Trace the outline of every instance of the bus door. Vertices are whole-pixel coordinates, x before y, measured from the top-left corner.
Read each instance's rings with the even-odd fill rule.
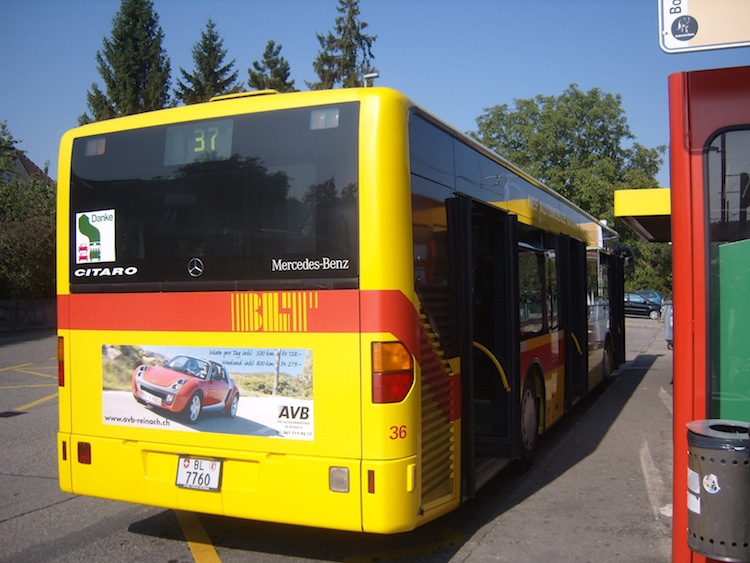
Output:
[[[560,309],[561,328],[565,335],[565,406],[566,410],[587,394],[589,388],[588,365],[589,343],[586,292],[586,248],[584,243],[566,236],[558,238],[557,250],[558,254]],[[595,340],[603,342],[603,338],[599,338],[595,336]],[[597,330],[597,326],[592,326],[593,330]]]
[[[454,271],[458,277],[455,281],[462,363],[462,457],[463,493],[469,497],[512,459],[517,439],[517,425],[520,395],[517,255],[518,251],[516,218],[497,208],[463,197],[459,197],[448,201],[448,222]]]
[[[626,363],[626,342],[624,304],[624,279],[627,271],[625,262],[626,258],[632,260],[632,250],[625,248],[623,252],[613,255],[602,255],[602,263],[608,265],[607,269],[609,277],[609,300],[611,311],[610,330],[612,353],[609,369]]]

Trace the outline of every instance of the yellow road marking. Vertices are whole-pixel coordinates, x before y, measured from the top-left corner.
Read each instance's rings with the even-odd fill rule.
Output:
[[[42,398],[22,406],[14,410],[17,411],[23,411],[38,405],[49,400],[59,397],[57,391],[56,393]]]
[[[27,363],[23,364],[19,364],[14,366],[9,366],[4,368],[0,368],[0,372],[4,371],[15,370],[26,367],[32,365],[32,363]]]
[[[196,563],[220,563],[221,561],[209,537],[195,513],[187,512],[178,510],[174,510],[179,523]]]
[[[18,371],[21,373],[28,374],[45,378],[53,379],[57,379],[57,375],[51,375],[38,372],[29,370],[20,369],[16,371]],[[52,369],[57,369],[55,368],[49,368]]]

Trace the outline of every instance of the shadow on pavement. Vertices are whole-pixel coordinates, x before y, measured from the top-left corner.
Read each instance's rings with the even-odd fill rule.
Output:
[[[343,561],[449,561],[467,540],[496,518],[547,486],[595,451],[624,408],[650,368],[659,356],[645,354],[638,356],[605,382],[598,390],[581,402],[555,427],[541,438],[537,459],[531,470],[524,474],[505,471],[494,478],[469,501],[452,513],[409,533],[383,536],[282,525],[200,514],[200,521],[224,561],[239,560],[250,553],[274,555],[296,559]],[[183,537],[173,511],[167,511],[132,524],[130,532],[172,539]]]
[[[45,339],[55,335],[57,330],[53,329],[30,329],[22,331],[0,332],[0,348],[25,342],[32,342]]]
[[[472,512],[481,512],[482,516],[477,524],[481,526],[533,495],[551,483],[594,452],[617,419],[657,357],[653,355],[641,355],[606,381],[604,385],[578,404],[564,419],[541,438],[541,450],[530,471],[519,475],[508,472],[499,475],[477,494],[477,498],[459,508],[455,514],[456,522],[459,526],[461,521],[473,521]],[[445,520],[453,520],[455,515],[447,515]],[[472,530],[465,530],[470,534]]]

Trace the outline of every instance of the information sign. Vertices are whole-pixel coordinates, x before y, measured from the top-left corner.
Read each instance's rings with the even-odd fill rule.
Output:
[[[659,0],[659,18],[660,46],[666,53],[677,53],[704,50],[750,46],[750,1],[746,0]]]

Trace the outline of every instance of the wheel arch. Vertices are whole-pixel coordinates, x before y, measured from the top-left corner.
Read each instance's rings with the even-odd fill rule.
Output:
[[[521,387],[525,386],[526,381],[530,378],[538,402],[539,422],[539,428],[538,433],[541,435],[546,427],[546,387],[543,368],[539,359],[535,358],[528,367]]]

